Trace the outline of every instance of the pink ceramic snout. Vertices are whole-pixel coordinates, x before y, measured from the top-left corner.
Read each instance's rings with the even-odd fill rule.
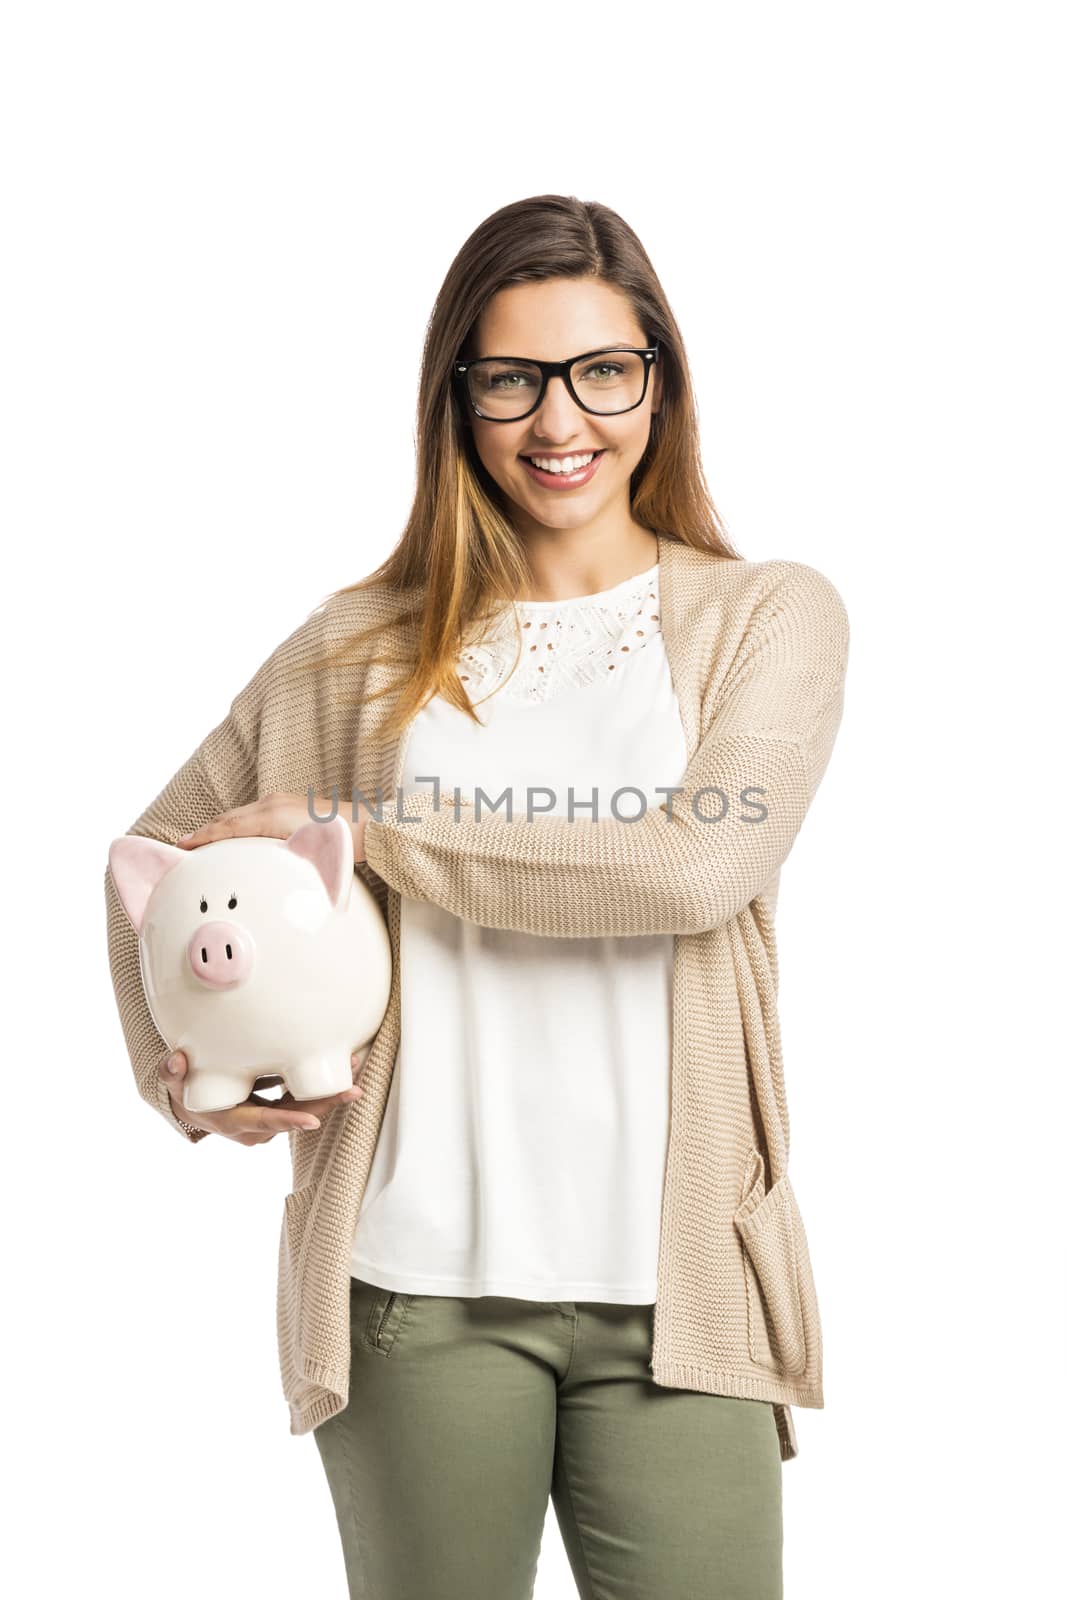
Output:
[[[193,972],[198,979],[208,986],[217,989],[229,988],[244,981],[252,970],[254,950],[250,936],[246,930],[230,922],[216,921],[204,924],[197,928],[188,945],[188,958]]]

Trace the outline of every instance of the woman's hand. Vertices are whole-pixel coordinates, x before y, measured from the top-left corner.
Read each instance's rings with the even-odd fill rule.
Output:
[[[184,1107],[182,1095],[189,1062],[183,1051],[174,1051],[159,1065],[159,1074],[168,1087],[174,1115],[192,1127],[223,1135],[243,1145],[258,1145],[293,1129],[318,1129],[321,1125],[319,1118],[325,1117],[337,1106],[361,1098],[364,1090],[355,1081],[364,1066],[371,1047],[370,1043],[351,1054],[353,1087],[330,1096],[296,1102],[288,1091],[276,1100],[268,1099],[253,1091],[245,1101],[234,1107],[212,1112],[193,1112]],[[283,1079],[275,1075],[257,1079],[257,1087],[269,1087],[282,1083]]]
[[[207,843],[239,837],[253,836],[285,839],[311,819],[306,794],[278,792],[261,798],[249,804],[221,814],[192,832],[177,839],[177,846],[193,849]],[[338,800],[337,811],[349,822],[353,837],[355,863],[366,861],[363,846],[363,831],[366,818],[370,813],[360,806],[357,820],[353,823],[352,802]],[[328,816],[332,809],[332,798],[316,797],[314,809],[319,816]]]

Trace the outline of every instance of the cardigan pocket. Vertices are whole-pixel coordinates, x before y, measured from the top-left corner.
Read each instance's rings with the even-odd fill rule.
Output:
[[[295,1277],[306,1242],[309,1215],[316,1196],[317,1186],[313,1183],[303,1186],[285,1196],[281,1241],[283,1264],[286,1258]]]
[[[734,1212],[734,1221],[742,1242],[745,1274],[749,1347],[752,1361],[796,1378],[806,1371],[809,1344],[805,1326],[805,1301],[814,1306],[811,1272],[803,1226],[788,1174],[784,1174],[766,1193],[763,1158],[755,1148],[749,1154],[743,1200]]]

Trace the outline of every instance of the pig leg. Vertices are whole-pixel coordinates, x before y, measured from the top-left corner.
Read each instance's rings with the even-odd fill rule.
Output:
[[[183,1097],[186,1108],[195,1112],[202,1112],[227,1109],[245,1101],[253,1088],[257,1073],[253,1070],[238,1072],[217,1070],[209,1068],[197,1068],[190,1062]]]
[[[304,1100],[341,1093],[352,1086],[351,1049],[345,1049],[305,1057],[281,1070],[288,1090],[295,1100]]]

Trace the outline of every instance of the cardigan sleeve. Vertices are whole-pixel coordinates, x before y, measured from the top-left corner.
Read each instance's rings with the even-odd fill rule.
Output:
[[[558,937],[696,933],[726,924],[751,902],[787,857],[830,758],[843,710],[849,631],[846,609],[833,583],[811,566],[789,561],[752,619],[748,636],[721,687],[717,708],[676,789],[659,806],[647,795],[644,813],[631,821],[602,815],[511,817],[493,812],[470,796],[422,791],[373,808],[363,831],[366,860],[379,876],[405,897],[435,902],[462,919],[487,927]]]
[[[260,692],[268,661],[232,703],[229,713],[205,738],[126,832],[171,844],[225,811],[255,800],[257,793],[257,747]],[[108,956],[115,998],[138,1093],[180,1134],[194,1144],[205,1137],[208,1130],[189,1128],[174,1115],[167,1086],[157,1071],[169,1048],[153,1022],[146,1000],[140,971],[139,938],[120,901],[109,864],[104,873]]]

